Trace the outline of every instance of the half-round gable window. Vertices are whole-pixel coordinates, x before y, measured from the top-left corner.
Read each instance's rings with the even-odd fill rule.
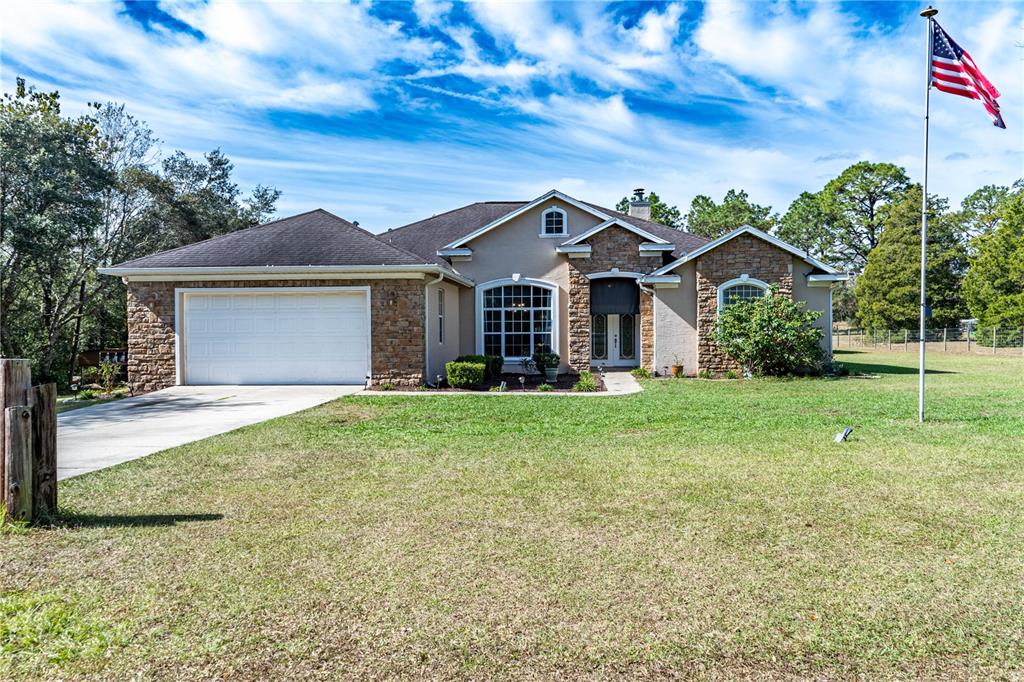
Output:
[[[544,211],[541,218],[541,236],[564,236],[568,234],[568,221],[566,212],[559,208],[552,207]]]
[[[718,287],[718,307],[721,309],[735,303],[748,300],[756,300],[766,295],[769,289],[768,284],[759,280],[744,277],[724,283]]]

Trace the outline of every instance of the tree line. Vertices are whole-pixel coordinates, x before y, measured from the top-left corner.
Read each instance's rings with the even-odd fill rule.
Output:
[[[245,198],[232,180],[233,164],[218,148],[197,159],[177,150],[164,156],[152,131],[118,104],[90,104],[87,113],[76,118],[62,115],[59,92],[39,92],[18,78],[15,93],[5,93],[0,104],[0,356],[33,359],[33,374],[44,381],[69,381],[81,349],[122,348],[126,341],[125,286],[116,278],[98,275],[97,268],[258,224],[273,213],[280,191],[259,185]]]
[[[730,189],[719,203],[704,195],[694,197],[686,214],[653,192],[649,195],[653,220],[712,240],[744,224],[769,232],[807,252],[810,256],[854,275],[850,282],[834,291],[834,317],[868,328],[887,329],[916,328],[919,316],[920,236],[922,190],[899,165],[863,161],[853,164],[816,192],[802,192],[781,216],[770,207],[754,204],[745,190]],[[929,195],[927,298],[931,311],[930,328],[957,326],[962,319],[976,318],[980,326],[1024,328],[1024,179],[1008,185],[986,185],[969,194],[955,210],[945,198]],[[628,197],[617,204],[619,211],[628,210]]]

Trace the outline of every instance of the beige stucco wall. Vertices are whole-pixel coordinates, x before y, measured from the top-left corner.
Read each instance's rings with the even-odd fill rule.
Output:
[[[460,295],[465,288],[446,282],[427,285],[426,305],[427,365],[426,382],[433,383],[437,375],[445,375],[445,363],[453,360],[461,354],[460,327]],[[444,334],[442,343],[439,331],[441,321],[438,314],[438,290],[444,290]]]
[[[655,370],[662,374],[673,365],[681,361],[685,374],[694,375],[697,371],[697,318],[696,273],[695,264],[691,261],[678,268],[675,273],[681,276],[681,282],[679,288],[666,288],[656,289],[655,306]]]
[[[831,300],[829,287],[811,287],[807,285],[806,275],[815,269],[800,258],[793,257],[793,294],[794,300],[806,302],[806,310],[820,311],[821,315],[817,319],[814,325],[823,331],[821,346],[825,353],[830,353],[831,345]]]
[[[459,273],[472,279],[479,286],[494,280],[509,278],[516,272],[523,278],[542,280],[558,286],[558,353],[561,358],[561,371],[568,370],[568,274],[567,257],[555,251],[556,247],[564,241],[593,227],[602,221],[598,218],[556,198],[532,209],[472,241],[468,245],[473,251],[472,261],[455,261],[451,264]],[[460,294],[460,354],[477,353],[476,290],[463,289]],[[553,206],[566,210],[569,236],[549,238],[541,237],[541,217],[544,211]]]

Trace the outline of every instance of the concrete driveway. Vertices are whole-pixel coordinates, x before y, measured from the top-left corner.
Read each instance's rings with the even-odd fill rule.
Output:
[[[179,386],[144,395],[71,411],[58,415],[57,442],[58,480],[109,467],[163,450],[273,418],[297,412],[362,390],[364,386]]]

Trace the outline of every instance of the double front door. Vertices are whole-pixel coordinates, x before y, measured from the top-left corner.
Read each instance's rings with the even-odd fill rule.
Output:
[[[607,366],[630,367],[639,366],[638,315],[632,314],[598,314],[591,317],[591,364],[595,366]]]

